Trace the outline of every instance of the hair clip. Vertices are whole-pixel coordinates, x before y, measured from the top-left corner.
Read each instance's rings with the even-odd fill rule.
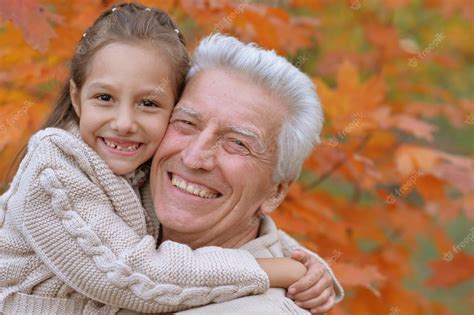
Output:
[[[118,9],[115,7],[113,9],[112,7],[112,12],[114,12]]]
[[[178,29],[174,29],[174,31],[178,34],[179,34],[179,30]]]
[[[85,33],[87,32],[83,33],[82,37],[86,37],[87,33]]]

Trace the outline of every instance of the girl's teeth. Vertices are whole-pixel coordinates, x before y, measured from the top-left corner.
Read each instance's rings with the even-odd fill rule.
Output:
[[[189,183],[184,182],[184,180],[179,179],[173,175],[172,180],[172,185],[176,187],[185,192],[187,192],[193,195],[208,199],[212,199],[217,197],[217,194],[213,193],[210,192],[205,189],[197,187]]]
[[[131,152],[137,150],[137,149],[139,146],[139,144],[137,144],[127,147],[122,147],[118,145],[113,143],[107,139],[104,138],[104,141],[106,145],[112,148],[117,149],[122,151]]]

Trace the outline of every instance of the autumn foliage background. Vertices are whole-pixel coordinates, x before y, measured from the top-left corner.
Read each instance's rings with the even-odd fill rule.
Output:
[[[230,33],[245,41],[253,41],[268,49],[274,49],[313,78],[323,103],[326,119],[322,143],[308,159],[301,179],[294,184],[285,204],[273,214],[277,224],[327,259],[346,289],[346,298],[330,314],[389,314],[474,314],[474,176],[473,27],[474,13],[473,2],[468,0],[389,0],[385,1],[275,0],[250,1],[182,0],[147,1],[143,4],[157,6],[169,12],[179,24],[191,51],[199,39],[213,31]],[[8,181],[7,170],[16,153],[45,119],[67,75],[68,62],[82,34],[100,12],[111,5],[113,1],[0,0],[0,175]]]

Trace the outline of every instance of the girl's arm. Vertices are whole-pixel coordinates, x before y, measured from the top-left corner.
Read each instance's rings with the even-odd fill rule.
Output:
[[[85,154],[86,150],[67,132],[40,132],[30,144],[28,156],[30,162],[24,167],[22,176],[29,177],[22,218],[24,234],[38,256],[62,281],[87,297],[106,304],[143,312],[170,312],[213,302],[220,302],[251,294],[263,293],[269,287],[269,279],[248,251],[207,247],[193,251],[187,246],[169,241],[165,242],[157,249],[153,237],[145,235],[146,231],[143,212],[138,199],[131,187],[123,184],[123,179],[114,175],[100,163],[96,165],[92,156]]]
[[[270,287],[275,288],[282,288],[286,289],[299,280],[305,276],[307,269],[304,264],[294,259],[288,258],[257,258],[256,260],[269,277],[270,281]]]

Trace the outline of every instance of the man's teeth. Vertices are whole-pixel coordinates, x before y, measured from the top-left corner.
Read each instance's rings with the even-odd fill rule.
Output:
[[[123,151],[129,152],[136,151],[138,148],[140,144],[138,143],[130,146],[124,147],[116,144],[105,138],[104,137],[104,141],[106,145],[112,148],[117,149]]]
[[[212,193],[202,188],[199,188],[193,185],[173,176],[172,181],[172,185],[180,189],[181,190],[200,197],[208,199],[212,199],[217,197],[218,195],[214,193]]]

